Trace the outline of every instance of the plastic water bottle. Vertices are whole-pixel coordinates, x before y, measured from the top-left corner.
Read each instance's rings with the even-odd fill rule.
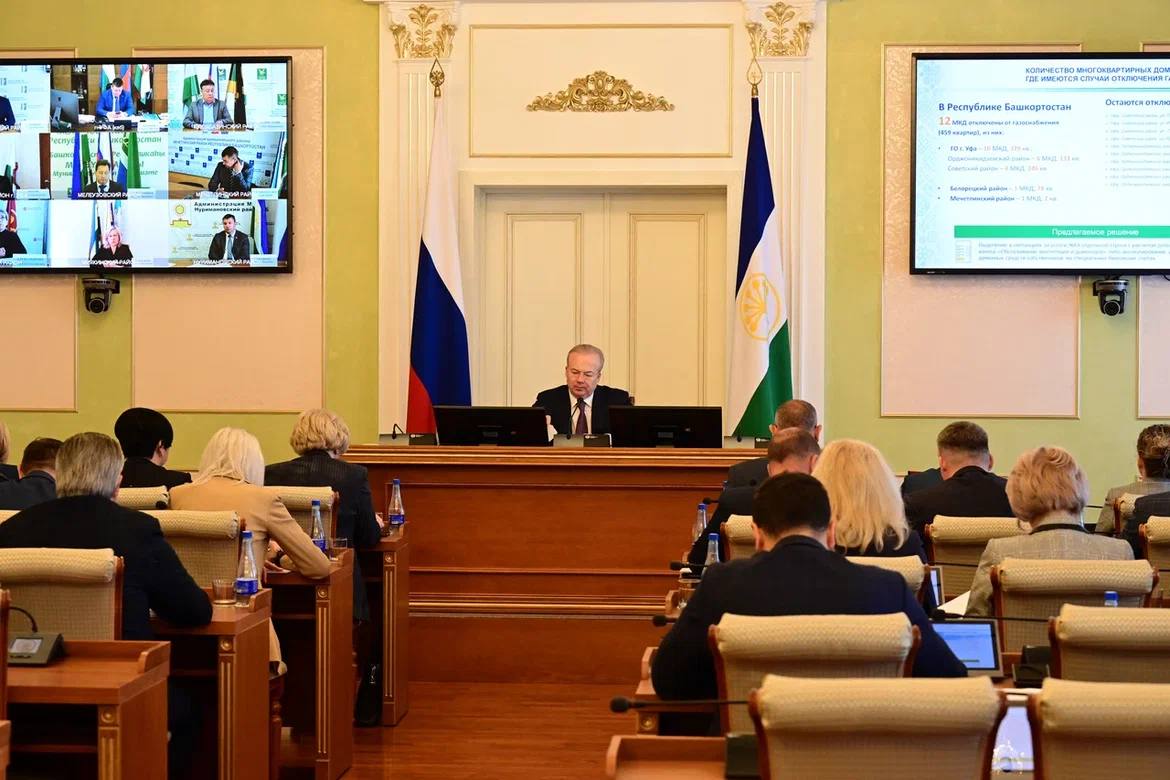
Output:
[[[1109,607],[1119,607],[1119,599],[1117,591],[1105,591],[1104,596],[1104,606]]]
[[[253,542],[253,535],[251,531],[245,530],[241,534],[241,546],[240,557],[234,587],[237,605],[245,606],[249,603],[250,597],[256,594],[259,589],[259,572],[254,555]]]
[[[694,526],[692,540],[697,540],[705,533],[708,520],[707,513],[707,503],[698,503],[697,515]]]
[[[324,529],[321,516],[321,505],[320,500],[314,499],[311,503],[311,515],[312,519],[311,532],[311,537],[314,544],[324,553],[326,549],[326,541]]]
[[[392,483],[392,492],[387,514],[391,526],[402,526],[405,522],[405,512],[401,492],[401,484],[399,479],[395,478]]]
[[[703,572],[704,577],[711,566],[719,562],[719,533],[710,533],[708,536],[708,541],[707,552]]]

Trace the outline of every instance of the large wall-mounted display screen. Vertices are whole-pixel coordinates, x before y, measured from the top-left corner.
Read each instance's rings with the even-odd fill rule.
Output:
[[[0,66],[0,272],[177,271],[279,272],[292,270],[290,208],[290,62],[288,58],[247,58],[222,61],[179,59],[5,61]]]
[[[972,54],[917,54],[914,63],[914,116],[911,271],[915,273],[1069,273],[1095,275],[1170,272],[1170,218],[1165,205],[1170,197],[1170,54]]]

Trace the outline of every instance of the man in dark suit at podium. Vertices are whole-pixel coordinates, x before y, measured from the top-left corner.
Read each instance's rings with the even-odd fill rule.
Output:
[[[625,390],[599,385],[604,364],[604,355],[600,349],[590,344],[580,344],[573,347],[567,355],[565,371],[566,384],[540,392],[533,406],[544,408],[549,418],[549,439],[555,434],[597,434],[610,432],[609,411],[610,406],[630,405],[630,396]]]

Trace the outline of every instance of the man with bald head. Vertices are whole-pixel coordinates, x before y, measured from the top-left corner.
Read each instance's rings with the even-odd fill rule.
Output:
[[[611,406],[629,405],[630,397],[627,391],[600,385],[605,356],[599,348],[590,344],[578,344],[568,351],[565,369],[566,384],[539,393],[533,406],[545,409],[550,429],[550,440],[554,434],[570,435],[610,433],[609,410]]]
[[[769,427],[772,435],[788,428],[797,428],[805,431],[811,435],[815,441],[820,442],[822,427],[818,422],[817,411],[811,403],[798,399],[793,399],[783,403],[776,409],[774,421]],[[726,481],[726,487],[756,487],[768,478],[768,457],[750,459],[730,467]]]

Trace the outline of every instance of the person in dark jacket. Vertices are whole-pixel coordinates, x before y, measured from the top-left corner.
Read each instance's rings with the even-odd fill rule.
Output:
[[[126,457],[122,473],[122,486],[135,488],[164,486],[169,489],[192,481],[191,473],[165,469],[174,440],[173,427],[166,417],[153,409],[137,407],[125,410],[115,422],[114,431]]]
[[[599,384],[604,366],[604,354],[599,348],[590,344],[578,344],[567,352],[565,371],[566,384],[539,392],[532,407],[545,408],[550,441],[557,435],[610,433],[609,409],[613,406],[623,406],[631,404],[628,391]]]
[[[925,538],[925,526],[932,523],[936,515],[963,517],[1013,517],[1006,491],[1006,479],[991,472],[994,460],[990,452],[987,433],[980,425],[966,421],[957,421],[946,426],[937,437],[940,471],[944,481],[936,486],[914,491],[905,497],[905,513],[912,529]]]
[[[288,461],[268,465],[265,469],[264,484],[270,486],[327,486],[339,493],[339,503],[336,536],[347,539],[352,548],[370,548],[380,541],[380,526],[375,514],[366,468],[339,459],[348,450],[350,432],[344,420],[329,410],[312,408],[299,416],[290,437],[290,444],[299,457]],[[354,620],[369,620],[369,607],[359,567],[354,561]]]
[[[123,561],[122,640],[149,640],[154,638],[150,625],[151,611],[176,626],[201,626],[209,623],[213,612],[207,594],[194,582],[163,535],[155,517],[121,507],[113,501],[119,486],[124,455],[115,440],[103,434],[90,432],[73,435],[62,444],[57,455],[57,492],[59,497],[17,513],[0,526],[0,548],[47,547],[81,549],[111,548]],[[198,715],[181,689],[171,686],[168,692],[169,765],[177,771],[189,761],[198,729]]]
[[[24,450],[18,472],[20,477],[18,481],[0,481],[0,510],[21,510],[56,498],[55,459],[61,444],[60,440],[49,438],[38,438],[29,443]]]
[[[818,422],[816,408],[809,402],[799,399],[792,399],[779,405],[776,410],[773,423],[768,426],[773,437],[780,431],[790,428],[799,428],[809,433],[819,443],[823,427]],[[724,487],[756,487],[769,477],[768,457],[758,457],[730,466]]]
[[[752,507],[758,553],[751,558],[716,565],[707,570],[696,592],[658,648],[651,671],[655,693],[664,700],[715,698],[717,685],[707,630],[727,613],[759,616],[845,614],[858,615],[904,613],[920,631],[921,641],[912,672],[917,677],[966,677],[966,668],[939,637],[899,573],[852,563],[832,550],[836,543],[828,495],[818,480],[804,474],[781,474],[766,481],[759,489]]]
[[[18,468],[14,465],[6,463],[10,452],[10,435],[7,426],[0,420],[0,485],[6,481],[15,481],[19,479]]]

